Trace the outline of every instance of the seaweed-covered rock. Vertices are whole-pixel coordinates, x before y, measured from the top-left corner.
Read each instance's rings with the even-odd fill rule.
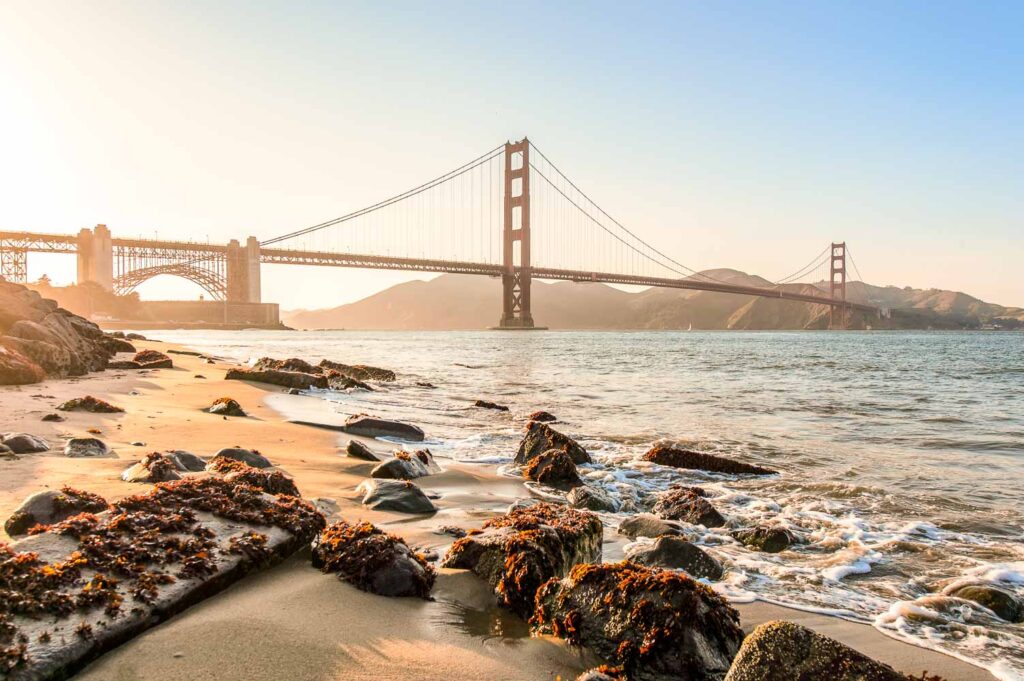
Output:
[[[685,570],[689,575],[697,579],[704,578],[717,581],[725,572],[720,562],[699,547],[684,538],[670,535],[657,538],[653,545],[647,545],[630,551],[627,556],[629,560],[650,567]]]
[[[326,376],[290,371],[235,368],[227,371],[225,380],[237,380],[258,382],[304,390],[311,388],[325,389],[329,387]]]
[[[371,478],[408,480],[430,475],[430,472],[422,461],[407,451],[395,451],[393,458],[374,467],[371,473]]]
[[[602,489],[586,485],[580,485],[570,490],[566,498],[567,502],[573,507],[598,512],[617,512],[621,505]]]
[[[509,412],[509,407],[502,405],[492,402],[478,399],[474,403],[474,407],[487,409],[504,412]]]
[[[253,366],[254,369],[262,371],[269,370],[295,372],[310,374],[323,374],[323,369],[299,358],[291,358],[284,360],[279,360],[268,357],[262,357]]]
[[[536,411],[529,415],[528,419],[529,421],[546,422],[553,422],[557,421],[557,417],[547,411],[539,410],[541,411]]]
[[[424,431],[415,425],[363,415],[353,415],[346,420],[344,430],[349,433],[366,437],[390,437],[408,441],[420,442],[425,439]]]
[[[61,411],[77,411],[95,413],[121,413],[125,410],[101,399],[89,395],[79,398],[74,398],[66,401],[56,408]]]
[[[352,390],[359,389],[369,391],[375,391],[372,387],[366,383],[350,376],[345,375],[332,369],[330,369],[325,372],[330,388],[336,390]]]
[[[357,491],[363,494],[362,504],[376,510],[383,510],[414,514],[427,514],[436,512],[437,508],[418,486],[409,481],[378,479],[369,479],[364,481],[357,487]]]
[[[529,460],[524,470],[524,475],[527,479],[559,489],[566,490],[583,485],[575,465],[567,452],[559,449],[551,449]]]
[[[747,636],[733,662],[724,681],[790,681],[794,679],[828,679],[832,681],[907,681],[907,677],[886,665],[871,659],[839,642],[792,622],[784,621],[770,621],[757,627]]]
[[[792,532],[782,527],[776,526],[759,525],[754,527],[739,529],[730,533],[732,537],[749,547],[769,553],[776,553],[786,550],[793,544],[798,542],[799,538]]]
[[[532,420],[527,426],[526,434],[520,444],[514,462],[520,465],[524,465],[534,458],[551,449],[562,449],[568,454],[574,463],[579,464],[593,462],[584,448],[571,438],[555,430],[546,424]]]
[[[653,512],[663,518],[671,520],[681,520],[689,523],[703,525],[710,528],[726,525],[726,519],[701,495],[700,491],[685,487],[674,487],[660,494],[653,508]]]
[[[40,437],[25,433],[5,433],[0,435],[0,443],[4,444],[13,452],[19,454],[44,452],[49,450],[50,446],[48,442]]]
[[[591,513],[549,503],[538,503],[531,506],[514,508],[504,515],[489,519],[483,525],[483,531],[457,540],[449,549],[442,562],[443,567],[469,569],[489,583],[495,589],[499,603],[525,619],[533,612],[535,592],[546,580],[565,576],[576,564],[600,561],[603,530],[600,518]]]
[[[381,459],[375,454],[364,444],[356,440],[350,440],[346,446],[346,454],[351,457],[362,460],[374,462],[379,462]]]
[[[623,520],[618,527],[618,533],[631,538],[642,537],[649,537],[654,538],[666,535],[677,536],[685,534],[684,528],[680,523],[664,519],[649,513],[639,513]]]
[[[262,470],[247,466],[240,470],[233,470],[225,475],[224,480],[228,482],[246,484],[260,489],[269,494],[277,495],[282,494],[297,497],[301,496],[300,492],[292,479],[280,471],[270,471]]]
[[[537,593],[535,614],[531,622],[536,630],[563,638],[572,644],[591,649],[610,663],[621,666],[628,678],[640,681],[667,681],[679,679],[719,679],[725,674],[743,639],[738,612],[710,588],[681,573],[653,569],[627,562],[615,564],[585,564],[574,567],[566,578],[549,580]]]
[[[41,419],[41,421],[46,422],[62,422],[66,420],[65,417],[55,413],[51,413],[44,415]]]
[[[387,369],[365,365],[349,365],[324,359],[318,365],[325,369],[330,369],[351,377],[362,381],[373,380],[383,382],[392,382],[396,380],[396,376],[395,372]]]
[[[173,368],[173,361],[169,356],[159,351],[149,349],[138,352],[133,358],[133,361],[137,363],[143,368],[149,369],[166,368]]]
[[[659,445],[652,448],[643,456],[644,460],[666,466],[732,474],[772,475],[777,473],[777,471],[746,463],[710,454]]]
[[[436,577],[433,567],[421,556],[412,551],[402,538],[384,532],[370,523],[351,524],[341,520],[324,530],[315,542],[312,554],[312,564],[326,573],[338,573],[339,577],[362,590],[385,596],[396,597],[414,596],[428,599]]]
[[[64,450],[64,455],[71,458],[98,457],[105,457],[111,455],[111,451],[107,445],[101,440],[97,438],[87,437],[82,438],[72,438],[66,444]]]
[[[998,617],[1008,622],[1015,623],[1024,622],[1024,602],[1008,591],[991,584],[981,583],[974,583],[957,586],[947,592],[946,595],[971,601],[979,604],[995,613]]]
[[[60,522],[71,516],[81,513],[99,513],[106,509],[107,503],[103,498],[97,495],[65,486],[60,491],[54,490],[41,491],[27,497],[6,522],[3,529],[11,536],[26,534],[34,525],[48,525]]]
[[[137,483],[152,483],[172,481],[181,479],[178,470],[177,462],[169,455],[157,452],[152,452],[139,461],[122,472],[121,479],[126,482]]]
[[[241,462],[256,468],[268,468],[273,465],[270,461],[256,450],[252,450],[238,447],[222,448],[215,454],[214,459],[218,458],[229,459]]]
[[[209,413],[223,416],[242,417],[248,416],[237,401],[230,397],[221,397],[214,401],[205,411]]]

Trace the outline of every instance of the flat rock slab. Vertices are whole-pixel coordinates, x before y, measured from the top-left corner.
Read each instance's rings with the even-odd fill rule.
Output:
[[[345,432],[366,437],[390,437],[408,441],[419,442],[423,441],[425,437],[423,430],[412,424],[366,416],[353,416],[346,420],[344,427]]]

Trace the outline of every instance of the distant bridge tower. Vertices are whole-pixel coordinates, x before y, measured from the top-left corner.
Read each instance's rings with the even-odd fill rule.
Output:
[[[531,280],[530,265],[530,197],[529,142],[526,137],[518,142],[505,144],[503,246],[503,311],[499,327],[505,329],[535,329],[530,307]]]
[[[830,306],[829,329],[847,329],[849,322],[849,310],[845,303],[846,299],[846,243],[832,243],[831,248],[830,283],[830,297],[835,300],[842,300],[843,304]]]
[[[112,240],[110,230],[104,224],[99,224],[92,230],[83,227],[78,236],[77,261],[77,280],[79,284],[90,282],[97,284],[107,291],[114,291],[114,264]]]

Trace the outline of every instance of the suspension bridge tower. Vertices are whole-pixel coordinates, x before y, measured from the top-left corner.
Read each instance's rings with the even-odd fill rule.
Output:
[[[845,302],[846,298],[846,243],[832,243],[831,247],[830,284],[830,297],[834,300],[842,300],[842,304],[833,304],[830,309],[829,329],[847,329],[849,322],[849,309]]]
[[[530,203],[529,140],[524,137],[521,141],[505,143],[503,235],[503,310],[498,329],[536,329],[531,313],[530,230]]]

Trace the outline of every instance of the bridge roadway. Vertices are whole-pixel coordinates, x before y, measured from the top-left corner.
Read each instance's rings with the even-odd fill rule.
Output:
[[[557,280],[696,290],[754,296],[841,307],[874,314],[880,312],[877,307],[829,297],[801,293],[775,288],[745,286],[692,278],[667,278],[537,267],[530,267],[532,279]],[[503,265],[495,264],[368,255],[272,248],[259,248],[259,263],[272,264],[340,267],[481,275],[499,277],[507,271]],[[178,241],[112,238],[111,246],[174,261],[193,261],[224,257],[230,248],[225,245]],[[77,252],[79,241],[77,236],[26,232],[0,232],[0,243],[6,243],[21,251],[71,253]]]

